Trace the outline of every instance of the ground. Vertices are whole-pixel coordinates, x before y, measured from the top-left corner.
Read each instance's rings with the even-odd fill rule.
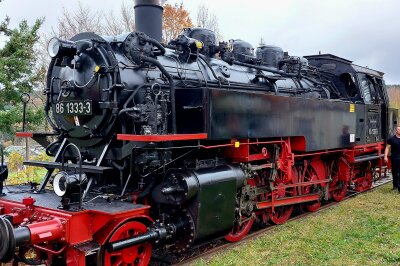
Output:
[[[195,265],[400,265],[400,193],[391,190],[391,184],[387,184],[371,192],[365,193],[321,212],[301,220],[292,221],[278,227],[255,240],[244,242],[232,249],[220,253],[210,258],[202,259],[196,262]]]

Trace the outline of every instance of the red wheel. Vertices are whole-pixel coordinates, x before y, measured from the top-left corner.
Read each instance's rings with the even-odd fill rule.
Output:
[[[347,193],[348,188],[347,186],[347,182],[343,181],[338,181],[337,183],[336,181],[337,190],[336,188],[333,192],[332,190],[332,197],[334,200],[338,202],[343,200]]]
[[[294,207],[294,205],[289,205],[285,206],[274,207],[274,212],[269,214],[270,221],[274,224],[282,224],[286,222],[290,217],[293,211]],[[277,193],[275,195],[275,199],[286,197],[291,197],[295,196],[295,188],[285,188],[283,184],[280,184],[277,189]]]
[[[225,236],[225,240],[226,240],[229,242],[237,242],[244,238],[247,235],[251,228],[254,222],[254,218],[250,218],[250,219],[244,222],[240,225],[235,225],[232,230],[229,234]]]
[[[104,266],[131,266],[148,265],[151,257],[152,252],[152,248],[151,243],[144,243],[142,244],[126,248],[122,250],[109,253],[105,248],[103,258],[104,256]],[[108,242],[112,242],[129,238],[135,235],[143,234],[147,231],[147,227],[143,224],[139,222],[135,221],[131,221],[126,223],[122,225],[113,233]]]
[[[348,187],[348,181],[350,178],[350,167],[345,158],[341,157],[332,161],[331,170],[332,181],[330,182],[329,187],[331,194],[330,194],[332,199],[338,202],[343,200],[347,193]]]
[[[319,179],[316,172],[312,166],[308,165],[306,170],[304,174],[304,182],[316,181],[320,180]],[[306,203],[305,202],[303,206],[307,211],[314,212],[318,210],[322,204],[320,200],[312,202]],[[320,191],[320,186],[318,185],[310,185],[308,186],[304,186],[302,189],[302,194],[305,195],[315,193]]]
[[[361,181],[357,182],[355,188],[356,191],[361,192],[365,191],[371,188],[373,183],[373,176],[372,169],[371,171],[370,169],[365,172],[365,176],[361,178]]]
[[[225,240],[229,242],[237,242],[244,238],[247,235],[251,228],[255,220],[255,218],[249,213],[248,212],[247,216],[241,216],[242,222],[241,224],[237,223],[234,226],[229,234],[225,236]],[[258,178],[248,179],[248,185],[252,187],[256,187],[259,180]]]

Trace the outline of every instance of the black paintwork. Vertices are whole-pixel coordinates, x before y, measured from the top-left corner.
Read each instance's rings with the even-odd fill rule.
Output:
[[[350,134],[356,134],[356,114],[350,111],[350,103],[333,100],[328,100],[308,99],[283,96],[279,96],[230,90],[216,90],[210,90],[210,105],[208,114],[210,118],[209,138],[213,139],[234,138],[256,138],[275,137],[304,136],[306,141],[306,151],[329,149],[348,147],[355,144],[350,142]]]
[[[286,137],[304,139],[305,147],[298,146],[296,151],[304,152],[343,148],[384,140],[392,124],[397,118],[393,112],[388,112],[388,98],[382,77],[383,73],[355,65],[351,61],[331,55],[316,55],[303,58],[290,56],[278,47],[266,46],[259,49],[258,57],[254,57],[253,50],[245,42],[217,45],[214,33],[203,29],[188,29],[184,34],[165,46],[142,33],[135,32],[116,36],[101,37],[91,33],[83,33],[72,38],[79,53],[73,58],[57,58],[52,61],[48,74],[47,109],[53,109],[53,119],[61,138],[65,138],[79,146],[83,157],[92,167],[85,166],[87,174],[96,170],[97,176],[92,175],[97,191],[108,191],[108,188],[125,187],[120,193],[136,193],[138,202],[152,194],[152,215],[162,222],[182,225],[186,232],[191,232],[190,240],[196,241],[222,235],[231,229],[238,217],[237,210],[238,191],[243,186],[244,172],[229,162],[222,166],[216,163],[219,155],[216,150],[191,150],[198,142],[184,143],[142,143],[115,141],[115,135],[120,133],[139,135],[208,133],[207,143],[228,143],[233,139],[268,139]],[[57,102],[61,100],[86,100],[93,100],[93,114],[89,116],[76,116],[54,115]],[[154,26],[159,22],[161,9],[154,0],[150,5],[140,6],[137,1],[136,11],[143,10],[138,27],[143,29],[155,39],[160,39]],[[198,160],[214,160],[217,167],[197,167]],[[146,24],[147,17],[152,11],[155,15],[155,23]],[[111,168],[110,175],[101,172]],[[104,160],[99,160],[104,149]],[[176,147],[184,144],[191,147]]]
[[[243,186],[245,178],[245,174],[241,168],[230,165],[221,165],[216,167],[201,169],[194,171],[175,170],[168,174],[162,183],[153,190],[153,199],[158,203],[169,205],[171,209],[175,207],[180,208],[187,208],[194,220],[195,230],[195,238],[198,240],[218,234],[219,235],[229,232],[232,228],[235,215],[236,198],[238,189]]]
[[[57,209],[61,206],[60,199],[54,192],[49,190],[44,193],[36,193],[28,186],[22,185],[17,186],[7,186],[7,195],[4,199],[21,203],[23,199],[27,197],[31,197],[35,199],[35,205],[41,207],[52,209]],[[118,200],[110,201],[106,199],[101,198],[97,198],[90,201],[90,199],[83,203],[82,207],[86,210],[90,210],[113,214],[130,210],[144,207],[144,205],[138,204],[133,204],[129,202],[123,202]],[[62,210],[68,212],[77,212],[77,206],[71,206],[71,210]]]

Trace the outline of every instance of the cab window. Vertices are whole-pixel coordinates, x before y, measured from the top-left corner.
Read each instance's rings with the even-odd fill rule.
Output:
[[[377,104],[381,102],[380,97],[380,96],[377,89],[374,84],[373,80],[374,79],[369,76],[365,74],[358,74],[358,76],[360,84],[360,89],[365,103],[370,104]]]

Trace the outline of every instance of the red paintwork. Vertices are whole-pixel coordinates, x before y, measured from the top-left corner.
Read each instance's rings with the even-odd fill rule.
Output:
[[[300,152],[304,152],[306,148],[306,141],[304,136],[298,136],[296,137],[291,137],[290,139],[291,143],[291,147],[293,151]]]
[[[261,189],[272,185],[271,190],[256,196],[256,209],[254,213],[265,221],[269,218],[276,223],[283,223],[288,219],[295,204],[302,204],[305,209],[316,210],[320,205],[323,196],[339,200],[343,199],[347,185],[354,183],[357,191],[367,190],[372,183],[372,169],[382,166],[382,160],[376,160],[372,163],[355,163],[356,157],[375,153],[382,154],[384,149],[384,143],[380,142],[372,144],[356,146],[352,148],[303,153],[304,139],[300,137],[292,137],[265,141],[245,139],[220,142],[214,145],[198,144],[200,149],[221,149],[231,161],[260,167],[257,172],[260,176],[253,178],[258,181],[247,183]],[[109,242],[123,239],[126,235],[128,229],[143,233],[153,221],[149,216],[149,206],[113,214],[99,211],[83,210],[79,212],[70,212],[35,206],[34,196],[25,198],[20,202],[16,202],[0,199],[0,214],[11,216],[15,227],[26,226],[31,232],[31,246],[39,251],[47,253],[50,258],[54,253],[64,257],[68,266],[76,265],[85,266],[85,254],[74,247],[75,245],[91,241],[98,243],[103,247]],[[118,135],[119,140],[139,141],[150,142],[184,140],[199,140],[207,138],[207,134],[196,134],[160,135],[154,136]],[[144,249],[132,247],[117,253],[108,254],[104,250],[105,258],[124,263],[131,260],[132,255],[147,264],[152,245],[147,243]],[[237,241],[243,238],[251,228],[255,219],[251,218],[236,228],[227,236],[227,240]],[[266,184],[261,176],[264,169],[269,171],[274,168],[276,175],[272,184]],[[334,162],[330,158],[337,161],[338,169],[334,176],[330,166]],[[19,132],[16,136],[25,137],[32,137],[33,133],[25,132]],[[50,243],[59,242],[60,249],[52,250]],[[276,155],[272,153],[276,147],[279,152],[276,161],[271,161]],[[313,191],[317,187],[322,188],[328,186],[328,189]],[[312,169],[312,174],[305,169]],[[344,182],[346,186],[340,186]]]
[[[33,137],[33,133],[31,132],[16,132],[16,137],[20,137],[24,138]]]
[[[48,253],[50,255],[60,252],[38,245],[51,241],[55,241],[61,244],[65,250],[67,265],[74,265],[85,266],[85,254],[78,251],[73,247],[74,245],[94,240],[103,246],[106,242],[108,236],[112,234],[116,227],[128,220],[136,219],[144,221],[148,224],[152,222],[149,216],[149,210],[150,206],[144,206],[144,207],[114,214],[90,210],[85,210],[78,212],[67,212],[63,210],[55,210],[33,205],[34,201],[34,197],[25,198],[22,203],[0,199],[0,208],[3,215],[8,215],[13,217],[13,223],[14,227],[25,226],[30,229],[31,239],[30,244],[34,245],[39,249]]]
[[[240,225],[236,225],[229,234],[225,236],[225,240],[229,242],[237,242],[241,240],[247,235],[251,228],[255,220],[256,219],[252,218],[244,222],[239,226]]]
[[[54,218],[49,220],[45,221],[30,223],[32,224],[27,224],[26,227],[29,228],[31,237],[31,244],[36,244],[45,242],[59,239],[63,237],[64,236],[66,220],[61,220],[57,218]]]
[[[293,187],[289,187],[284,185],[283,183],[279,183],[276,189],[272,192],[271,199],[271,203],[274,205],[271,208],[270,212],[268,213],[270,220],[273,224],[282,224],[286,222],[290,217],[294,209],[294,204],[286,205],[280,205],[280,199],[286,199],[295,197],[297,194],[297,189]]]
[[[152,248],[151,243],[144,243],[139,245],[130,247],[122,250],[113,252],[111,253],[107,251],[104,252],[104,266],[119,265],[123,266],[128,265],[132,265],[132,262],[135,262],[135,265],[147,265],[150,260],[152,252]],[[116,229],[109,238],[109,242],[114,242],[132,237],[138,235],[145,233],[147,230],[147,226],[144,224],[137,221],[130,221],[123,224]]]
[[[351,180],[357,184],[356,188],[363,190],[369,188],[371,181],[371,174],[355,178],[357,172],[355,162],[356,157],[378,152],[378,155],[382,154],[384,149],[384,142],[380,142],[364,145],[360,145],[345,149],[341,149],[311,152],[307,153],[302,152],[304,146],[305,148],[304,138],[300,137],[291,137],[277,140],[263,141],[260,140],[252,141],[248,139],[233,140],[229,143],[213,146],[201,147],[204,148],[225,148],[225,155],[235,162],[246,163],[255,162],[256,165],[261,165],[265,168],[273,168],[272,164],[266,162],[271,159],[272,154],[261,149],[271,149],[272,145],[277,145],[280,149],[280,155],[276,162],[276,167],[282,174],[275,183],[275,189],[272,194],[266,194],[267,200],[256,203],[258,209],[270,209],[273,214],[275,208],[281,206],[286,206],[301,203],[305,203],[305,208],[314,211],[321,205],[321,195],[312,194],[311,188],[316,185],[323,187],[330,185],[327,195],[339,201],[343,198],[347,190],[347,186]],[[329,161],[323,161],[326,160],[326,155],[340,156],[337,179],[330,181],[329,174]],[[306,158],[314,172],[311,176],[305,177],[306,172],[293,174],[293,167],[295,160],[302,163]],[[291,188],[301,189],[303,194],[293,197],[276,197],[274,191]],[[239,147],[234,146],[236,140],[240,143]],[[345,186],[339,184],[334,182],[344,182]],[[381,160],[379,160],[378,167],[382,166]],[[306,168],[308,163],[304,161]],[[265,163],[261,163],[264,159]]]
[[[25,197],[24,199],[23,197],[22,203],[27,206],[33,205],[36,201],[34,198],[30,197]]]
[[[66,261],[66,265],[69,266],[85,266],[86,264],[85,257],[85,253],[78,250],[72,247],[68,247],[66,250],[66,256],[65,254]]]
[[[313,157],[315,158],[311,161],[310,165],[314,170],[315,171],[317,180],[324,181],[322,180],[327,180],[326,172],[324,163],[323,162],[320,158],[316,157]],[[325,183],[321,183],[321,186],[325,186]]]
[[[228,147],[225,150],[225,155],[229,158],[234,162],[250,162],[260,160],[264,160],[270,158],[270,154],[266,151],[265,146],[275,144],[281,145],[285,142],[280,140],[274,141],[251,141],[248,139],[241,139],[239,140],[233,139],[230,144],[226,145],[210,146],[202,146],[202,148],[208,148],[206,149],[214,148]],[[239,142],[239,147],[235,147],[235,142]]]
[[[50,249],[39,245],[33,245],[33,246],[35,249],[43,251],[49,254],[58,255],[62,253],[66,248],[66,246],[65,246],[62,248],[56,251]]]
[[[183,134],[161,135],[140,135],[122,134],[118,134],[117,137],[118,140],[136,141],[139,142],[156,142],[171,141],[190,140],[194,140],[207,139],[207,133],[201,133],[197,134]]]
[[[260,202],[256,204],[258,209],[263,209],[270,208],[274,205],[276,207],[288,205],[291,205],[299,203],[314,201],[319,199],[321,195],[317,194],[310,194],[312,195],[294,196],[296,197],[274,199],[274,201],[264,202]]]

